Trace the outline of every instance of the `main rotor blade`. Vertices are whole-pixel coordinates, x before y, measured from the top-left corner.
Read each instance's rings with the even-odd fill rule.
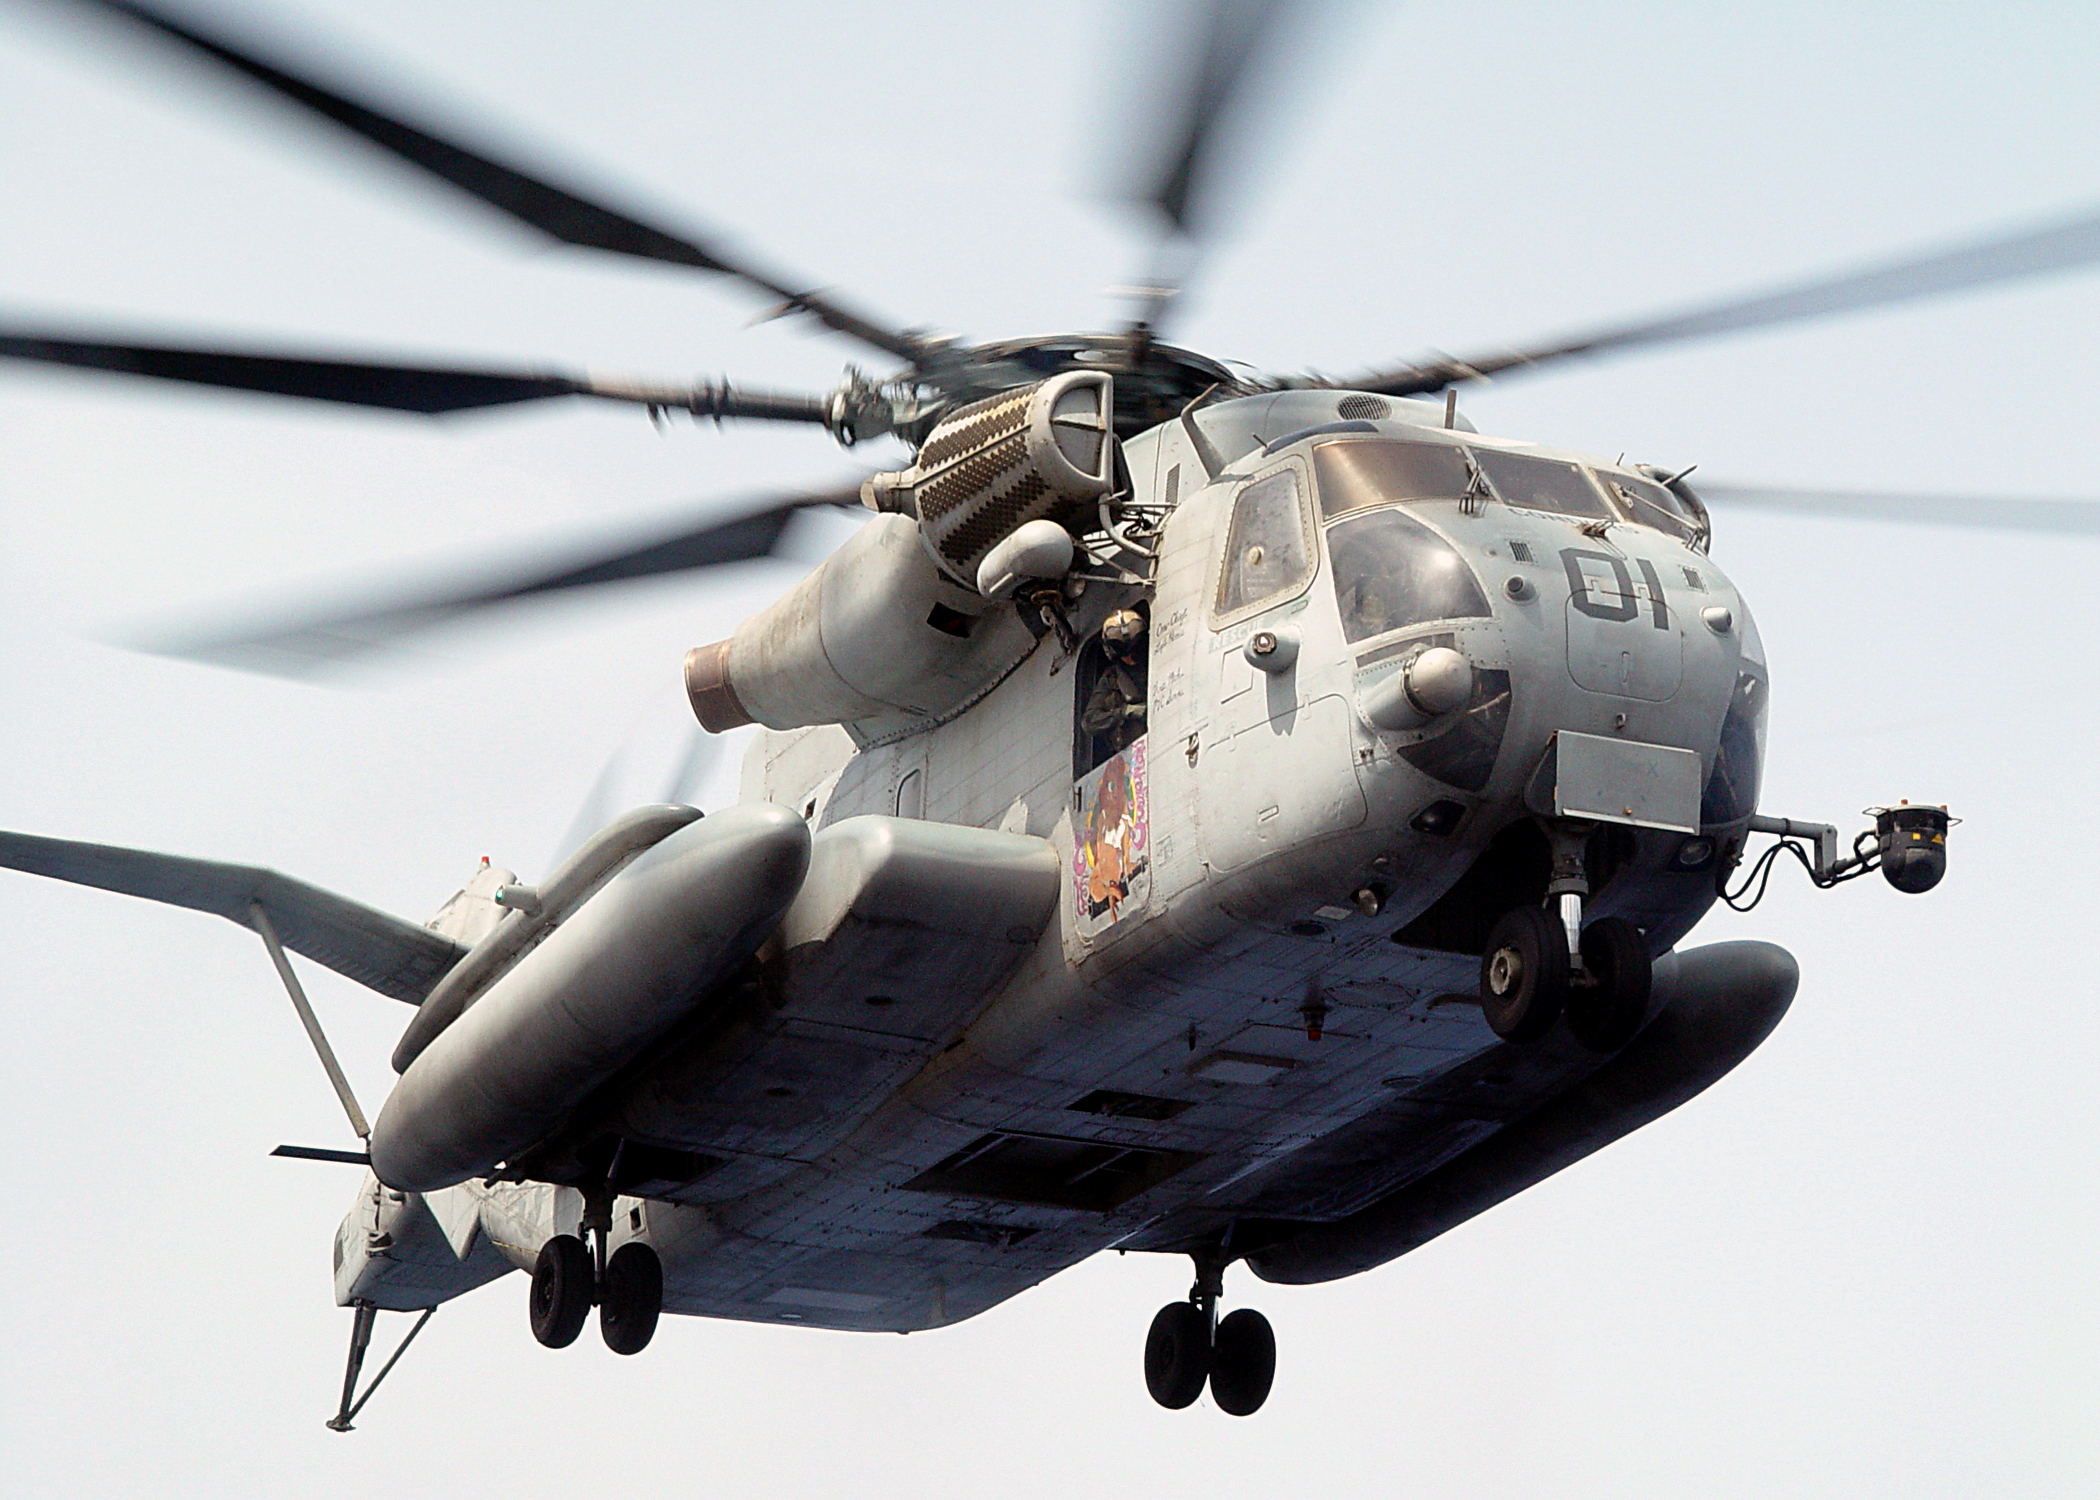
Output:
[[[1542,365],[1576,356],[1595,355],[1813,319],[2070,269],[2100,261],[2100,213],[2087,210],[2069,219],[2017,233],[1619,327],[1536,347],[1465,359],[1445,358],[1348,380],[1320,381],[1324,385],[1399,395],[1425,394],[1461,381]]]
[[[734,276],[780,300],[784,309],[808,314],[827,327],[907,361],[916,361],[926,350],[920,338],[875,323],[815,289],[799,289],[696,236],[674,232],[604,202],[599,196],[567,187],[369,105],[345,91],[300,72],[222,30],[205,30],[172,10],[134,0],[74,0],[123,16],[236,72],[558,242]]]
[[[416,633],[488,609],[538,597],[774,556],[795,513],[812,507],[858,505],[858,486],[836,492],[789,498],[725,521],[713,520],[633,545],[551,564],[543,560],[514,574],[383,606],[297,618],[262,630],[158,640],[147,647],[155,652],[273,675],[301,677],[367,657]]]
[[[1149,142],[1141,132],[1154,122],[1124,122],[1121,137],[1138,140],[1136,154],[1120,195],[1145,204],[1158,215],[1161,240],[1135,322],[1156,330],[1181,283],[1192,275],[1210,226],[1209,204],[1220,143],[1242,105],[1251,79],[1260,72],[1258,59],[1281,41],[1284,17],[1296,0],[1199,0],[1185,25],[1176,28],[1184,53],[1177,90],[1171,94]],[[1172,60],[1164,70],[1172,79]]]
[[[2067,535],[2100,536],[2100,500],[2038,499],[1819,490],[1786,486],[1753,486],[1701,481],[1693,486],[1700,498],[1726,513],[1738,507],[1780,510],[1831,518],[1946,525]]]
[[[736,391],[726,383],[675,387],[546,372],[509,372],[326,359],[300,355],[244,353],[155,344],[84,341],[16,330],[0,330],[0,358],[35,361],[334,403],[438,414],[570,396],[582,396],[714,417],[828,423],[831,405],[825,397]]]
[[[1269,41],[1292,0],[1204,0],[1201,17],[1191,28],[1194,55],[1184,97],[1177,100],[1154,162],[1135,178],[1139,196],[1156,210],[1172,232],[1191,238],[1197,237],[1205,176],[1224,120],[1238,100],[1250,74],[1253,58]]]

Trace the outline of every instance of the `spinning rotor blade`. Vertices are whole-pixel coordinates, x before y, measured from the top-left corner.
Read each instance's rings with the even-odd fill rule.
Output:
[[[1199,0],[1183,25],[1174,28],[1185,54],[1181,62],[1180,94],[1169,97],[1163,119],[1149,143],[1142,139],[1147,127],[1126,119],[1121,134],[1141,140],[1120,195],[1147,205],[1158,214],[1162,238],[1135,322],[1155,329],[1181,284],[1193,273],[1209,228],[1207,196],[1213,185],[1217,151],[1243,101],[1251,79],[1261,72],[1259,60],[1282,40],[1284,14],[1295,0]]]
[[[584,396],[715,417],[827,423],[831,405],[825,397],[733,391],[726,383],[681,388],[552,373],[521,373],[322,359],[296,355],[242,353],[154,344],[124,344],[56,338],[39,333],[0,330],[0,356],[334,403],[438,414],[570,396]]]
[[[1206,0],[1190,30],[1201,50],[1187,83],[1187,96],[1177,101],[1155,159],[1136,179],[1137,196],[1156,210],[1172,233],[1196,239],[1205,175],[1223,123],[1248,79],[1255,54],[1268,42],[1292,0]]]
[[[369,655],[419,632],[493,607],[579,589],[703,569],[773,556],[796,512],[817,506],[859,506],[858,486],[832,493],[797,497],[724,521],[714,521],[621,549],[551,566],[543,561],[515,575],[386,606],[298,619],[260,631],[159,641],[148,647],[160,653],[279,676],[304,676]]]
[[[806,313],[827,327],[906,361],[916,361],[926,350],[920,338],[873,323],[817,290],[799,290],[698,237],[678,234],[636,216],[382,111],[265,56],[221,30],[207,31],[163,7],[134,0],[74,0],[80,4],[115,13],[219,63],[556,241],[733,276],[780,300],[783,310]]]
[[[1694,486],[1701,499],[1726,512],[1738,507],[1774,509],[1832,518],[1949,525],[2058,534],[2100,536],[2100,502],[2070,499],[2020,499],[1834,491],[1781,486],[1750,486],[1701,481]]]
[[[2014,280],[2100,261],[2100,213],[2091,212],[2036,229],[1611,329],[1556,343],[1469,359],[1448,358],[1346,380],[1320,381],[1321,385],[1399,395],[1425,394],[1461,381],[1542,365],[1575,356],[1600,354],[1806,320]]]

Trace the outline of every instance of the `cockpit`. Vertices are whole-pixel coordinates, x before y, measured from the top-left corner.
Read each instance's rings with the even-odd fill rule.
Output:
[[[1425,442],[1382,438],[1336,438],[1313,446],[1313,459],[1322,515],[1330,522],[1352,511],[1401,502],[1455,502],[1496,500],[1515,508],[1560,514],[1581,522],[1623,522],[1656,529],[1703,550],[1706,530],[1703,517],[1674,490],[1653,478],[1627,470],[1455,442]]]

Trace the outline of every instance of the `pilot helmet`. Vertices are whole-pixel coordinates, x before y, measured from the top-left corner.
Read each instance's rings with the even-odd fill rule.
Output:
[[[1101,637],[1104,642],[1112,646],[1124,646],[1135,642],[1141,638],[1145,629],[1144,617],[1135,610],[1124,608],[1112,612],[1103,623]]]

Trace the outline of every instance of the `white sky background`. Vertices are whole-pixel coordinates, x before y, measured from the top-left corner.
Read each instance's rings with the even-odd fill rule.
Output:
[[[1678,1113],[1386,1269],[1320,1289],[1227,1282],[1279,1330],[1276,1394],[1254,1420],[1154,1408],[1138,1370],[1145,1321],[1189,1281],[1183,1261],[1105,1256],[969,1324],[905,1339],[670,1319],[642,1358],[533,1344],[518,1276],[445,1308],[349,1438],[326,1433],[349,1316],[330,1302],[327,1250],[355,1171],[267,1158],[278,1141],[343,1144],[347,1132],[257,942],[230,923],[0,874],[0,1171],[13,1228],[0,1247],[0,1474],[13,1494],[549,1494],[595,1488],[734,1495],[2068,1495],[2100,1484],[2095,1256],[2100,1017],[2091,957],[2096,542],[1721,513],[1715,552],[1756,608],[1776,677],[1766,810],[1840,822],[1895,797],[1949,802],[1964,817],[1942,889],[1910,899],[1874,880],[1819,894],[1788,868],[1756,914],[1711,916],[1694,940],[1760,936],[1792,947],[1805,974],[1792,1016],[1739,1072]],[[98,645],[136,623],[306,599],[856,470],[816,432],[674,427],[661,438],[632,412],[532,409],[440,423],[13,368],[0,375],[0,826],[271,865],[420,919],[489,855],[535,879],[609,749],[675,691],[678,660],[786,586],[784,564],[527,613],[433,638],[418,669],[345,690],[254,679]],[[1250,167],[1242,229],[1185,309],[1182,343],[1267,367],[1345,369],[1434,346],[1467,353],[2071,213],[2100,196],[2100,18],[2090,6],[1505,4],[1364,6],[1289,97],[1288,145]],[[897,317],[994,337],[1102,324],[1143,255],[1127,219],[1085,196],[1128,29],[1105,7],[305,2],[278,11],[452,102]],[[486,214],[150,55],[131,59],[10,9],[0,24],[0,308],[25,318],[429,355],[825,386],[857,351],[786,324],[746,330],[754,302],[727,283],[534,244]],[[1481,428],[1745,481],[2013,495],[2095,496],[2100,274],[2079,275],[1501,384],[1466,401]],[[406,1010],[308,966],[310,986],[370,1110]]]

